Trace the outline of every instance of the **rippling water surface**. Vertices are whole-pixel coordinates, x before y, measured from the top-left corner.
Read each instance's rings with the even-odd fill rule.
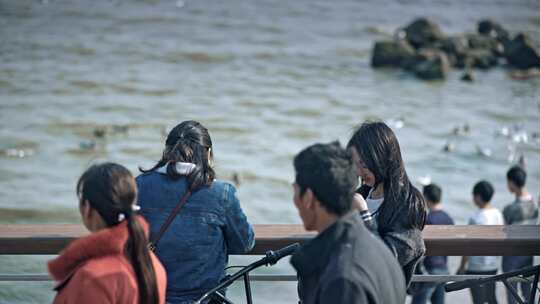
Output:
[[[428,177],[443,186],[445,206],[460,223],[464,223],[473,210],[470,195],[472,184],[483,177],[496,185],[495,206],[502,207],[512,199],[505,187],[505,172],[518,155],[525,154],[529,168],[529,186],[536,197],[540,191],[540,80],[512,81],[502,67],[478,74],[475,84],[460,82],[460,71],[454,70],[446,82],[422,82],[398,71],[372,70],[368,64],[373,41],[390,37],[395,29],[422,15],[433,17],[447,33],[473,31],[479,18],[492,17],[514,32],[523,30],[540,42],[540,1],[420,1],[115,1],[18,1],[0,0],[0,223],[75,223],[79,221],[74,190],[76,179],[89,164],[101,160],[119,161],[136,173],[138,166],[148,167],[160,157],[166,131],[184,119],[197,119],[210,129],[215,146],[217,172],[222,179],[230,179],[235,172],[240,176],[239,196],[252,223],[300,223],[291,198],[292,156],[310,143],[339,139],[345,144],[354,126],[366,119],[379,118],[391,124],[399,137],[408,171],[414,180]],[[41,302],[52,297],[51,284],[21,283],[0,283],[0,302],[13,303]],[[255,284],[255,295],[261,303],[294,302],[295,286],[289,283]],[[44,261],[51,257],[23,257],[9,256],[0,258],[0,273],[45,272]],[[463,125],[470,125],[470,133],[456,136],[451,130]],[[283,273],[291,271],[285,261],[268,272]],[[456,146],[452,153],[442,153],[443,146],[449,142]],[[105,132],[105,138],[94,141],[94,133]],[[508,131],[510,136],[496,135]],[[236,257],[233,262],[246,263]]]

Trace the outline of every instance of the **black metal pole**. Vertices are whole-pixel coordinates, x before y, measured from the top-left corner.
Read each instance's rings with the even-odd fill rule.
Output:
[[[531,287],[531,292],[529,297],[529,301],[527,301],[531,304],[534,304],[536,292],[537,291],[539,278],[540,273],[538,272],[537,272],[534,277],[534,279],[533,283]]]
[[[503,273],[498,275],[491,276],[486,278],[472,279],[456,282],[446,284],[445,287],[446,292],[450,292],[484,284],[490,282],[502,281],[509,278],[519,276],[526,277],[538,274],[540,273],[540,265],[535,265],[537,266],[530,267],[515,271]]]
[[[266,264],[266,260],[259,260],[247,266],[241,270],[236,273],[232,275],[226,280],[220,284],[204,294],[200,299],[195,302],[197,304],[201,303],[201,302],[213,293],[229,286],[236,280],[240,277],[256,268]]]
[[[247,302],[247,304],[252,304],[252,296],[251,292],[250,283],[249,273],[247,271],[244,275],[244,280],[245,290]]]
[[[519,295],[516,289],[509,283],[508,284],[507,278],[503,278],[505,279],[501,279],[501,280],[506,287],[507,289],[507,291],[509,291],[514,299],[521,304],[526,304],[523,300]],[[494,281],[493,283],[495,283]]]
[[[217,299],[220,303],[231,304],[235,304],[218,291],[214,292],[211,297],[213,299]]]

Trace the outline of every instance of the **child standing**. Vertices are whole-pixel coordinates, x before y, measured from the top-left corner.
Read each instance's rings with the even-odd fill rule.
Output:
[[[428,184],[423,189],[423,194],[429,210],[426,223],[428,225],[454,225],[453,219],[443,209],[441,200],[442,192],[441,188],[435,184]],[[426,283],[421,290],[414,294],[412,301],[412,304],[425,304],[429,299],[432,304],[444,304],[445,298],[444,284]],[[423,261],[424,267],[429,274],[434,275],[448,275],[447,256],[426,256]]]
[[[504,225],[503,217],[500,211],[492,206],[491,202],[494,192],[493,186],[488,181],[479,181],[473,188],[473,198],[474,204],[478,207],[478,211],[470,218],[469,225]],[[469,257],[463,257],[458,272],[459,274],[482,275],[494,275],[497,273],[499,260],[496,256],[471,256]],[[493,304],[497,303],[495,291],[495,283],[493,282],[471,288],[471,293],[474,304],[482,304],[486,303]]]

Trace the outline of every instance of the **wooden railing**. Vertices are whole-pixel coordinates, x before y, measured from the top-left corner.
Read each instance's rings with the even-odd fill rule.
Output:
[[[476,255],[540,255],[540,226],[533,225],[529,226],[444,226],[426,226],[423,233],[427,251],[426,255],[445,255],[449,256]],[[80,225],[64,225],[55,224],[51,225],[0,225],[0,255],[13,254],[56,254],[60,251],[70,242],[89,233]],[[275,250],[295,242],[303,243],[313,237],[313,233],[306,232],[300,225],[255,225],[256,245],[249,255],[263,254],[268,250]]]
[[[540,255],[540,226],[426,226],[423,234],[427,250],[426,255],[446,255],[450,256],[473,255]],[[72,241],[89,233],[80,225],[0,225],[0,255],[20,254],[29,255],[56,254]],[[247,255],[256,255],[263,254],[269,250],[275,250],[296,242],[303,243],[312,238],[316,234],[307,232],[300,225],[255,225],[256,247]],[[485,276],[457,275],[415,275],[412,281],[421,282],[438,282],[459,281],[472,278],[480,278]],[[20,282],[37,281],[51,281],[48,274],[0,274],[0,281]],[[295,281],[297,277],[293,274],[257,274],[249,276],[252,281]]]

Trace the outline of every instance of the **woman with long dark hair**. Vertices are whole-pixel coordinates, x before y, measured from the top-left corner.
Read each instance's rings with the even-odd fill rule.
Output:
[[[73,242],[55,259],[48,263],[49,270],[54,279],[60,283],[55,287],[58,293],[53,303],[120,303],[143,304],[165,303],[166,275],[163,267],[154,254],[147,249],[148,226],[143,218],[137,215],[138,206],[136,205],[137,191],[135,180],[129,171],[121,165],[110,163],[91,166],[80,178],[77,184],[77,190],[82,221],[91,234]]]
[[[254,245],[254,233],[241,208],[233,185],[215,179],[215,173],[212,166],[213,158],[213,151],[211,138],[207,129],[197,121],[184,121],[172,129],[167,137],[162,157],[150,170],[141,170],[142,174],[136,178],[140,190],[139,201],[142,213],[149,222],[157,255],[165,266],[168,276],[167,303],[190,303],[202,296],[205,292],[214,287],[224,278],[228,255],[244,253],[252,249]],[[180,210],[175,214],[174,209]],[[174,218],[169,220],[172,213]]]
[[[354,199],[368,228],[380,236],[397,258],[404,271],[407,285],[410,281],[416,265],[425,252],[425,248],[421,231],[423,230],[426,218],[426,206],[422,194],[413,186],[408,177],[404,166],[398,141],[393,131],[384,122],[365,122],[354,133],[347,146],[351,151],[363,184]]]

